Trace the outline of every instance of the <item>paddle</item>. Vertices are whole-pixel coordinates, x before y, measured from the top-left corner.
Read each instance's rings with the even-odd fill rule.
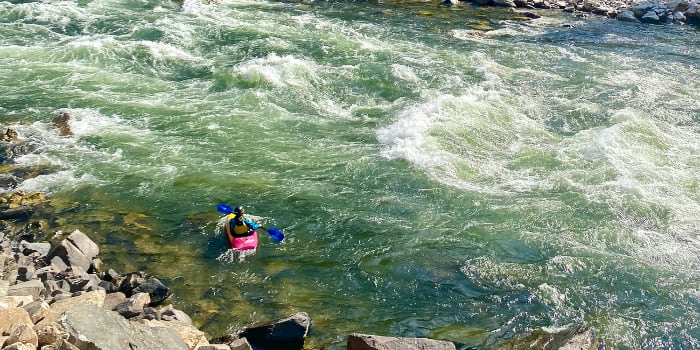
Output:
[[[273,227],[267,228],[260,226],[260,228],[266,230],[272,239],[278,242],[282,242],[285,237],[282,231],[278,229]],[[221,213],[227,215],[233,213],[233,208],[225,204],[221,203],[217,205],[217,210]]]

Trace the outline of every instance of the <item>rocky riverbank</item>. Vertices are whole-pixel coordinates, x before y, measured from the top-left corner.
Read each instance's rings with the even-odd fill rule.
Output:
[[[700,1],[696,0],[648,0],[524,0],[467,0],[467,2],[482,6],[498,6],[516,9],[557,9],[582,15],[593,14],[617,19],[622,21],[655,24],[683,24],[700,25]],[[450,7],[458,4],[461,0],[446,0],[442,3]]]
[[[142,271],[120,273],[105,266],[99,256],[100,247],[79,229],[67,234],[60,231],[52,232],[43,215],[58,215],[45,208],[50,205],[44,194],[16,191],[17,185],[26,179],[59,170],[42,165],[27,168],[16,166],[15,158],[39,152],[10,126],[2,126],[2,140],[0,144],[0,271],[0,350],[30,349],[56,350],[91,349],[149,349],[228,350],[303,349],[312,323],[311,317],[305,312],[296,313],[286,318],[248,327],[236,332],[210,339],[195,326],[188,315],[170,303],[172,291],[155,276]],[[574,325],[554,332],[539,330],[510,342],[494,346],[499,349],[537,348],[600,349],[606,347],[589,327]],[[458,345],[446,340],[384,336],[356,333],[347,336],[347,350],[395,350],[403,349],[444,350],[457,349]],[[60,135],[68,137],[72,134],[67,126],[70,115],[62,114],[51,123]]]

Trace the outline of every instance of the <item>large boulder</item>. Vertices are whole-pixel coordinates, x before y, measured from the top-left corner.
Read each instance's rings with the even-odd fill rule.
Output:
[[[101,308],[103,307],[106,294],[104,290],[98,290],[83,294],[79,296],[68,298],[64,300],[57,301],[50,305],[50,309],[45,312],[43,319],[35,325],[38,327],[49,325],[58,321],[68,309],[72,308],[75,305],[82,302],[87,302]]]
[[[686,18],[686,22],[690,24],[700,25],[700,2],[695,2],[691,4],[690,4],[688,9],[684,14]]]
[[[347,350],[456,350],[455,346],[452,342],[423,338],[413,338],[391,337],[355,333],[348,337]]]
[[[59,266],[54,258],[58,258],[68,266],[76,266],[85,271],[89,270],[93,259],[99,254],[99,247],[85,234],[78,230],[76,230],[65,239],[57,246],[50,251],[46,258],[47,262],[48,262],[55,266]],[[58,270],[64,266],[61,266]]]
[[[59,325],[63,327],[69,336],[69,342],[81,349],[102,350],[190,350],[174,329],[163,327],[153,327],[128,321],[118,314],[88,302],[81,302],[68,309],[58,321]]]
[[[34,325],[27,311],[22,308],[16,307],[11,307],[9,308],[0,308],[0,335],[7,333],[10,328],[14,325],[19,324]]]
[[[311,324],[311,320],[306,312],[300,312],[289,317],[275,322],[245,329],[239,336],[246,338],[252,347],[259,350],[273,350],[277,349],[294,350],[300,350],[303,348],[305,339]]]

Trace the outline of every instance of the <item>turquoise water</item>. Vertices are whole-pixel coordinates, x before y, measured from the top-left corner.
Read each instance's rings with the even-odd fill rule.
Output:
[[[50,228],[67,232],[78,227],[99,243],[105,264],[122,272],[143,269],[160,277],[174,290],[173,304],[191,315],[197,325],[212,337],[304,310],[313,320],[308,349],[343,349],[348,334],[354,332],[451,340],[463,348],[487,348],[542,327],[554,328],[585,323],[615,349],[687,349],[699,347],[700,182],[700,34],[694,27],[645,26],[600,19],[578,20],[557,12],[530,22],[501,10],[463,5],[448,9],[432,3],[291,3],[223,0],[217,3],[95,0],[0,2],[0,121],[25,123],[15,126],[22,138],[38,145],[37,153],[18,158],[18,165],[53,169],[19,184],[18,190],[45,192],[61,212]],[[226,249],[217,203],[242,204],[265,225],[282,229],[288,239],[277,244],[263,234],[256,254],[238,257]],[[49,121],[64,110],[71,113],[72,138],[60,137]]]

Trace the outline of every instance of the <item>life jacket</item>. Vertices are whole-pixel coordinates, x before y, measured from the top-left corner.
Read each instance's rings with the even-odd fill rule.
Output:
[[[254,230],[250,229],[247,224],[243,220],[243,216],[240,221],[236,219],[234,214],[229,214],[227,223],[226,228],[228,234],[234,237],[243,237],[251,235],[254,233]]]

